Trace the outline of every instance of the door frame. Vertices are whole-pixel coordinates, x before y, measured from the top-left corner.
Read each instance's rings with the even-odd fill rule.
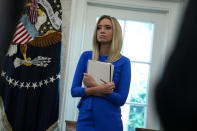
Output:
[[[65,85],[60,85],[61,87],[61,94],[63,94],[59,101],[61,101],[59,122],[60,130],[65,130],[65,120],[67,120],[76,121],[78,116],[77,105],[79,99],[73,98],[72,97],[70,93],[71,86],[74,73],[78,60],[83,50],[83,46],[85,26],[86,20],[87,8],[88,4],[94,4],[92,5],[102,6],[110,8],[132,9],[139,10],[147,10],[164,12],[168,12],[169,21],[168,22],[168,28],[166,44],[166,48],[164,49],[167,55],[172,50],[174,41],[176,38],[176,32],[179,26],[179,21],[181,18],[181,14],[184,10],[183,11],[184,1],[186,0],[176,0],[172,2],[163,0],[158,1],[152,0],[72,0],[70,30],[69,41],[67,44],[67,56],[66,63],[65,74],[60,74],[65,76],[63,81],[64,81]],[[149,124],[151,123],[155,123],[154,120],[146,123],[146,127],[152,129],[158,129],[159,127],[154,124]],[[155,109],[152,109],[150,106],[150,111]],[[165,63],[166,59],[164,59]]]

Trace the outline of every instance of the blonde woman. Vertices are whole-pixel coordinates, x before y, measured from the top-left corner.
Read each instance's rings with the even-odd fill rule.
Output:
[[[108,16],[103,14],[98,20],[94,34],[93,41],[93,51],[89,51],[83,52],[79,60],[75,73],[72,85],[71,91],[72,97],[82,97],[78,105],[79,113],[77,124],[77,131],[122,131],[123,129],[121,117],[121,111],[120,106],[124,105],[128,95],[130,84],[131,75],[130,60],[126,57],[121,55],[120,53],[122,46],[122,33],[120,25],[117,20],[113,17]],[[104,62],[111,62],[114,66],[113,82],[109,82],[105,84],[100,84],[96,83],[92,76],[86,73],[87,71],[87,62],[91,59]],[[82,81],[84,84],[87,88],[82,88]]]

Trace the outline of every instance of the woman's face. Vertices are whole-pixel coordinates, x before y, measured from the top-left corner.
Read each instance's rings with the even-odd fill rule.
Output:
[[[112,28],[112,24],[111,20],[110,20],[106,18],[102,19],[98,24],[97,29],[97,40],[98,42],[103,44],[107,43],[111,43],[113,34]]]

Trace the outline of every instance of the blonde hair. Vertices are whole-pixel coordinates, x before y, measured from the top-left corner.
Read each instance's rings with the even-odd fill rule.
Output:
[[[100,21],[105,18],[109,19],[112,23],[112,29],[113,33],[111,45],[110,47],[109,54],[107,62],[114,62],[120,59],[122,55],[120,54],[122,46],[122,30],[120,25],[116,18],[106,15],[104,15],[100,17],[96,25],[95,32],[94,30],[93,43],[93,52],[92,59],[94,60],[98,60],[99,58],[99,54],[100,44],[97,40],[97,27]]]

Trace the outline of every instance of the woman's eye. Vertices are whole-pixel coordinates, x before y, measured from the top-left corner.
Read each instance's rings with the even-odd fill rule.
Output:
[[[101,27],[97,27],[97,30],[101,29]]]
[[[107,31],[108,30],[111,29],[111,26],[106,26]]]

